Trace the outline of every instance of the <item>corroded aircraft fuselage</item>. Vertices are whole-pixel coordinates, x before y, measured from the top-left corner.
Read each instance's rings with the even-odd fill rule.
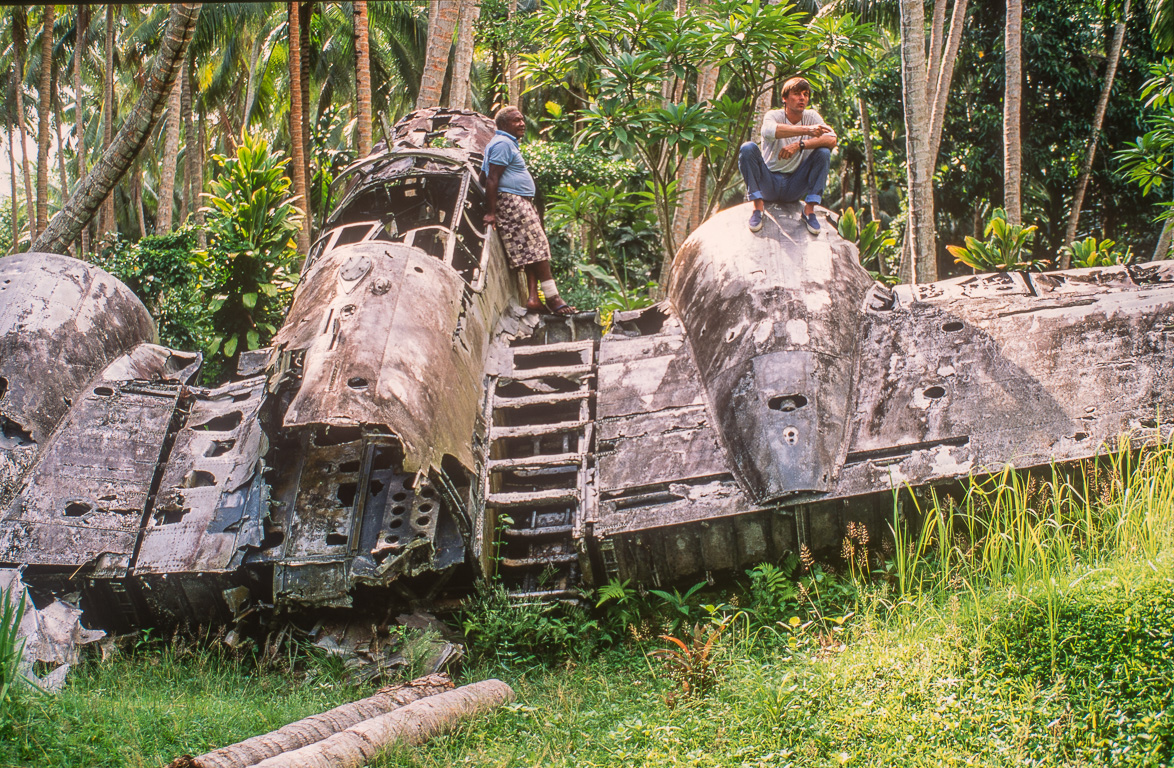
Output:
[[[947,482],[1012,463],[1022,467],[1086,458],[1123,431],[1168,431],[1174,391],[1170,378],[1174,267],[1170,262],[1036,275],[978,275],[890,290],[873,282],[833,226],[812,238],[789,206],[770,206],[763,231],[748,232],[744,205],[717,214],[690,236],[678,253],[666,302],[617,316],[606,336],[590,314],[560,319],[527,314],[496,234],[482,227],[481,151],[493,133],[492,122],[473,113],[426,109],[401,121],[389,146],[353,166],[340,182],[339,201],[307,260],[288,315],[270,347],[243,355],[236,379],[215,389],[194,385],[200,355],[158,347],[149,314],[125,286],[97,268],[51,253],[0,258],[0,565],[23,568],[23,578],[42,599],[81,591],[89,620],[112,628],[336,608],[373,615],[462,594],[478,581],[499,578],[517,595],[560,599],[617,577],[652,585],[751,565],[801,547],[838,549],[847,521],[880,526],[891,512],[893,488]]]

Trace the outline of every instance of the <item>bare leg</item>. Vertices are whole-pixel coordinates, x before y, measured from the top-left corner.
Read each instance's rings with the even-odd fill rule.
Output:
[[[549,260],[545,260],[526,265],[526,269],[530,293],[527,303],[527,309],[538,309],[540,305],[537,293],[537,288],[540,282],[545,296],[546,306],[552,313],[560,315],[573,314],[576,310],[561,299],[554,281]]]
[[[541,307],[541,303],[538,292],[540,276],[535,268],[540,264],[547,265],[546,271],[549,275],[549,262],[545,261],[525,265],[524,268],[527,280],[528,296],[526,303],[526,309],[533,311],[538,311]]]

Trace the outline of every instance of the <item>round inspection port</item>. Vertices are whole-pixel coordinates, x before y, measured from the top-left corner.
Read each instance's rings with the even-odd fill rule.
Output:
[[[925,397],[931,399],[939,399],[945,396],[946,391],[943,387],[934,385],[924,390]]]
[[[954,332],[961,331],[964,327],[963,323],[956,321],[950,321],[942,324],[942,330],[946,332]]]
[[[367,379],[362,377],[351,377],[347,382],[348,387],[355,389],[364,389],[368,387],[369,383]]]

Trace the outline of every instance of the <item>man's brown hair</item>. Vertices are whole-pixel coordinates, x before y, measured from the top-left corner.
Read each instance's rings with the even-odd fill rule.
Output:
[[[507,118],[516,113],[521,115],[521,110],[515,106],[505,106],[498,111],[495,116],[495,124],[498,129],[504,130]]]
[[[803,92],[804,91],[811,93],[811,87],[808,81],[804,78],[800,76],[796,76],[789,79],[783,84],[782,93],[782,97],[785,98],[793,91]]]

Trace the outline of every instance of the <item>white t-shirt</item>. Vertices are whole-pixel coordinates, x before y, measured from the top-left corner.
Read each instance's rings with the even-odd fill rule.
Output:
[[[764,159],[769,169],[774,172],[785,173],[794,172],[813,150],[808,148],[794,154],[789,158],[779,156],[782,147],[811,137],[796,136],[783,138],[775,138],[776,127],[779,123],[786,125],[818,125],[824,122],[819,113],[812,109],[805,109],[799,123],[793,123],[787,118],[785,109],[768,111],[764,117],[761,133],[761,146]]]

